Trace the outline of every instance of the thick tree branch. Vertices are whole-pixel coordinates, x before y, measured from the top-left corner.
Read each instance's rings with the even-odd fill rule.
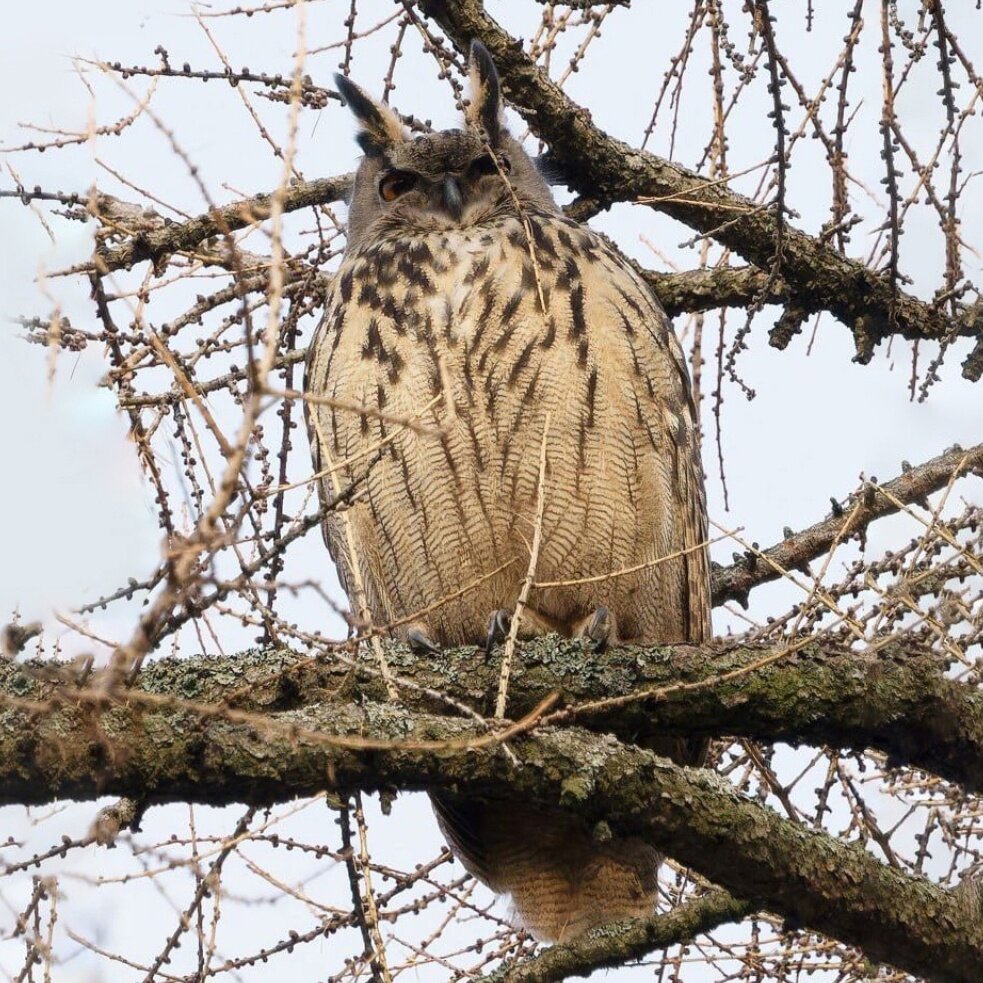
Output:
[[[686,313],[696,313],[724,307],[745,307],[757,301],[768,303],[780,303],[788,298],[788,287],[781,278],[774,279],[754,266],[734,267],[724,266],[669,273],[638,269],[642,276],[648,282],[671,318]]]
[[[550,145],[551,155],[573,189],[588,197],[604,201],[651,199],[652,206],[723,244],[761,269],[770,269],[774,258],[777,224],[773,208],[760,208],[755,202],[693,172],[609,136],[593,124],[589,112],[572,101],[524,52],[521,45],[488,16],[479,0],[418,0],[418,6],[438,23],[460,50],[465,51],[473,38],[482,40],[498,66],[508,98],[538,135]],[[979,335],[982,326],[972,311],[953,323],[941,309],[893,288],[889,280],[863,264],[842,255],[823,242],[785,223],[781,273],[793,292],[796,305],[805,312],[827,310],[852,329],[860,362],[869,360],[877,343],[895,333],[909,339],[939,340],[956,335]]]
[[[983,790],[983,695],[974,687],[945,678],[938,655],[899,642],[866,656],[832,642],[812,641],[792,653],[784,650],[728,646],[721,642],[699,647],[618,648],[585,661],[581,642],[548,635],[525,644],[510,684],[510,708],[522,716],[555,691],[567,703],[566,715],[594,729],[608,731],[627,741],[664,733],[697,736],[734,735],[769,741],[881,750],[895,761],[924,769],[976,791]],[[283,713],[326,702],[386,701],[386,688],[369,664],[355,670],[348,661],[307,658],[285,651],[254,652],[234,656],[160,660],[143,668],[136,678],[136,689],[154,700],[191,700],[196,704],[254,714]],[[452,649],[422,661],[400,645],[392,644],[387,657],[392,672],[404,682],[399,691],[406,709],[418,712],[448,712],[438,692],[488,715],[497,680],[498,665],[475,648]],[[78,696],[70,675],[53,663],[0,664],[0,708],[4,697],[30,701],[35,706],[53,706]],[[12,802],[29,793],[14,765],[23,736],[15,719],[0,717],[0,787]],[[25,782],[45,787],[47,764],[37,761]]]
[[[427,715],[391,705],[319,704],[246,723],[229,719],[228,711],[206,714],[185,706],[131,697],[123,703],[77,700],[33,712],[27,707],[5,709],[0,720],[5,745],[0,760],[0,801],[35,802],[140,792],[148,802],[265,803],[324,790],[465,787],[475,796],[513,798],[570,808],[592,823],[604,821],[618,832],[643,835],[713,881],[757,907],[780,912],[806,926],[863,948],[871,958],[947,983],[975,983],[983,956],[983,923],[973,905],[927,881],[879,863],[865,851],[779,817],[773,810],[747,799],[712,772],[680,767],[654,754],[581,729],[546,729],[511,740],[520,767],[474,722]],[[374,742],[370,750],[352,749],[356,741]]]
[[[90,201],[90,207],[102,210],[125,236],[132,227],[132,232],[123,243],[98,251],[96,261],[99,272],[110,272],[147,261],[157,265],[175,252],[199,250],[205,241],[262,221],[268,216],[272,192],[265,192],[209,211],[182,222],[173,222],[146,212],[138,206],[99,195]],[[671,316],[731,306],[746,306],[754,301],[779,302],[787,298],[787,288],[781,278],[775,280],[754,267],[721,267],[669,273],[639,269]],[[283,209],[285,213],[345,199],[350,192],[352,174],[295,183],[284,194]],[[263,267],[261,257],[249,265]]]

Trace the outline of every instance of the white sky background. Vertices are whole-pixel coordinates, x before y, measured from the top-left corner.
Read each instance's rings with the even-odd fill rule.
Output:
[[[916,463],[952,444],[979,442],[983,390],[958,378],[964,344],[951,355],[927,403],[912,403],[908,397],[909,348],[896,343],[891,358],[880,348],[871,366],[854,365],[852,339],[843,326],[824,315],[811,358],[800,335],[784,353],[767,347],[767,319],[760,319],[738,369],[758,397],[747,403],[733,385],[727,388],[723,436],[731,509],[724,513],[708,404],[704,404],[705,456],[711,516],[763,545],[826,515],[831,494],[841,498],[861,475],[895,476],[903,458]],[[54,384],[48,385],[46,352],[21,341],[16,325],[0,330],[0,391],[6,423],[0,428],[2,561],[0,565],[0,621],[18,609],[25,620],[41,619],[50,625],[49,643],[59,635],[51,616],[150,571],[161,540],[151,500],[111,392],[96,387],[106,365],[98,351],[60,355]],[[102,81],[95,106],[72,68],[72,54],[150,66],[156,44],[165,44],[172,63],[219,69],[217,56],[180,2],[44,0],[7,5],[0,45],[0,138],[7,147],[32,138],[17,122],[82,130],[90,113],[103,123],[128,110],[128,99]],[[570,78],[568,93],[590,106],[599,126],[638,144],[670,57],[680,45],[691,4],[638,2],[630,16],[615,11],[589,52],[587,69]],[[217,202],[275,187],[281,168],[227,84],[164,80],[154,106],[194,161]],[[91,251],[91,227],[59,221],[55,248],[28,208],[0,200],[0,314],[45,315],[51,308],[35,277],[84,259]],[[176,924],[172,903],[149,889],[118,888],[95,891],[67,880],[61,919],[110,948],[151,956]],[[101,140],[97,152],[114,166],[193,214],[205,205],[159,133],[145,126],[120,140]],[[296,37],[291,13],[208,22],[236,67],[289,74]],[[802,35],[800,3],[775,3],[778,38],[811,92],[832,64],[847,26],[843,3],[822,3],[813,36]],[[649,210],[622,205],[594,221],[648,266],[663,267],[640,238],[652,240],[682,268],[697,266],[697,251],[676,248],[692,233]],[[351,170],[357,155],[347,112],[333,102],[325,112],[302,114],[298,167],[308,178]],[[77,152],[9,155],[27,185],[84,193],[92,184],[134,199],[94,164],[91,147]],[[390,820],[373,819],[375,848],[403,867],[437,851],[438,833],[421,797],[402,798]],[[457,124],[450,93],[412,40],[397,72],[394,105],[441,125]],[[881,89],[871,33],[854,84],[870,101],[867,128],[853,131],[850,169],[879,195],[881,171],[876,115]],[[802,215],[794,224],[814,233],[828,215],[829,187],[820,146],[811,140],[789,173],[791,203]],[[674,159],[694,164],[711,130],[702,54],[689,69]],[[923,297],[937,284],[942,252],[933,217],[911,222],[902,241],[902,265]],[[31,836],[40,848],[87,830],[94,804],[69,807],[33,830],[22,808],[0,809],[0,838]],[[730,168],[737,172],[770,154],[773,134],[761,100],[748,102],[730,134]],[[899,108],[912,133],[932,147],[940,116],[934,71],[926,64],[925,85],[909,84]],[[378,94],[393,34],[391,30],[356,45],[352,77]],[[310,47],[340,38],[348,0],[309,5]],[[338,967],[325,940],[278,963],[291,977],[315,979]],[[57,972],[63,980],[131,980],[134,972],[81,953]],[[950,5],[949,17],[978,66],[983,59],[979,16],[966,1]],[[78,288],[50,278],[43,286],[75,324],[91,323],[90,306]],[[134,867],[127,851],[92,851],[64,869],[98,871]],[[243,909],[241,932],[282,937],[276,908]],[[147,818],[148,841],[185,821],[186,808],[152,809]],[[30,891],[29,874],[16,883],[0,880],[0,925]],[[323,806],[313,805],[299,835],[316,842],[320,825],[334,847],[338,837]],[[111,637],[124,637],[138,609],[131,604],[95,623]],[[217,833],[229,832],[240,810],[197,810],[199,823]],[[307,70],[318,84],[329,85],[341,52],[311,57]],[[781,613],[790,589],[780,584],[757,595],[756,611]],[[256,97],[254,104],[278,139],[285,137],[284,109]],[[16,975],[23,961],[23,945],[0,940],[0,971]],[[979,226],[983,205],[977,182],[963,201],[963,223]],[[305,551],[313,575],[335,583],[319,541]],[[516,3],[492,0],[490,12],[521,33]],[[968,171],[982,166],[978,129],[963,148]],[[383,0],[359,4],[366,26],[393,8]],[[887,543],[900,527],[883,522],[871,538],[872,549]],[[667,154],[669,130],[661,125],[648,148]],[[276,873],[288,881],[294,874],[289,856],[278,851]],[[965,254],[968,275],[979,281],[979,257]],[[742,46],[746,29],[735,13],[731,36]],[[172,902],[183,907],[188,895],[186,880]],[[857,231],[853,248],[866,252],[864,231]],[[713,368],[706,365],[704,390],[713,387]],[[724,546],[717,559],[727,562],[734,547]],[[802,111],[793,108],[788,121],[797,127]],[[906,1],[900,9],[913,16],[918,4]],[[323,875],[344,890],[336,870]],[[11,176],[2,170],[0,187],[12,187]]]

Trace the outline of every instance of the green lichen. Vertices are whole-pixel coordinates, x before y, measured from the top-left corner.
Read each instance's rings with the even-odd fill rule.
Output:
[[[575,806],[587,800],[593,791],[594,783],[589,777],[580,774],[567,777],[562,781],[560,789],[560,804],[567,806]]]

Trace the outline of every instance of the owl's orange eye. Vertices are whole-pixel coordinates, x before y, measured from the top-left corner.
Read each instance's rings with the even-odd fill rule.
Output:
[[[382,199],[387,202],[392,202],[414,188],[417,182],[417,176],[409,171],[392,170],[385,174],[381,179],[379,185],[379,193]]]

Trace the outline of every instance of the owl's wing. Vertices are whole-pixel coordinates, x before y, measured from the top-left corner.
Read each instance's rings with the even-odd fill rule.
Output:
[[[603,238],[597,235],[598,258],[595,262],[625,332],[632,334],[635,385],[641,406],[654,389],[659,395],[665,413],[671,421],[656,461],[664,480],[666,501],[671,502],[674,548],[682,552],[681,562],[683,577],[680,618],[684,638],[693,644],[708,640],[712,634],[708,541],[708,524],[700,448],[700,430],[686,358],[664,310],[647,283]]]
[[[641,286],[650,301],[653,319],[650,323],[654,334],[665,341],[679,398],[678,411],[682,420],[679,441],[670,441],[674,479],[673,489],[677,505],[676,516],[681,528],[681,547],[685,552],[683,559],[688,602],[685,606],[686,636],[691,643],[698,643],[709,640],[712,634],[711,617],[711,595],[708,546],[708,520],[700,448],[700,429],[686,359],[681,346],[672,329],[667,315],[646,284]]]
[[[317,395],[326,393],[327,388],[326,370],[327,366],[326,351],[330,346],[330,332],[337,329],[336,298],[333,290],[328,296],[324,314],[311,339],[305,361],[303,391]],[[346,538],[340,522],[329,512],[321,525],[322,535],[331,557],[336,567],[340,583],[347,596],[351,598],[354,587]],[[304,399],[304,413],[314,472],[319,475],[325,466],[321,439],[326,440],[328,431],[322,407]],[[336,496],[329,480],[322,477],[316,481],[320,509],[324,509]]]
[[[669,351],[685,406],[687,440],[675,450],[674,465],[679,508],[678,515],[682,528],[683,549],[687,550],[684,559],[688,600],[686,608],[688,618],[687,639],[695,644],[706,641],[712,637],[711,614],[712,603],[710,580],[708,543],[709,529],[700,448],[700,434],[697,412],[684,353],[668,322],[668,317],[656,300],[659,315],[667,328],[669,339]]]

